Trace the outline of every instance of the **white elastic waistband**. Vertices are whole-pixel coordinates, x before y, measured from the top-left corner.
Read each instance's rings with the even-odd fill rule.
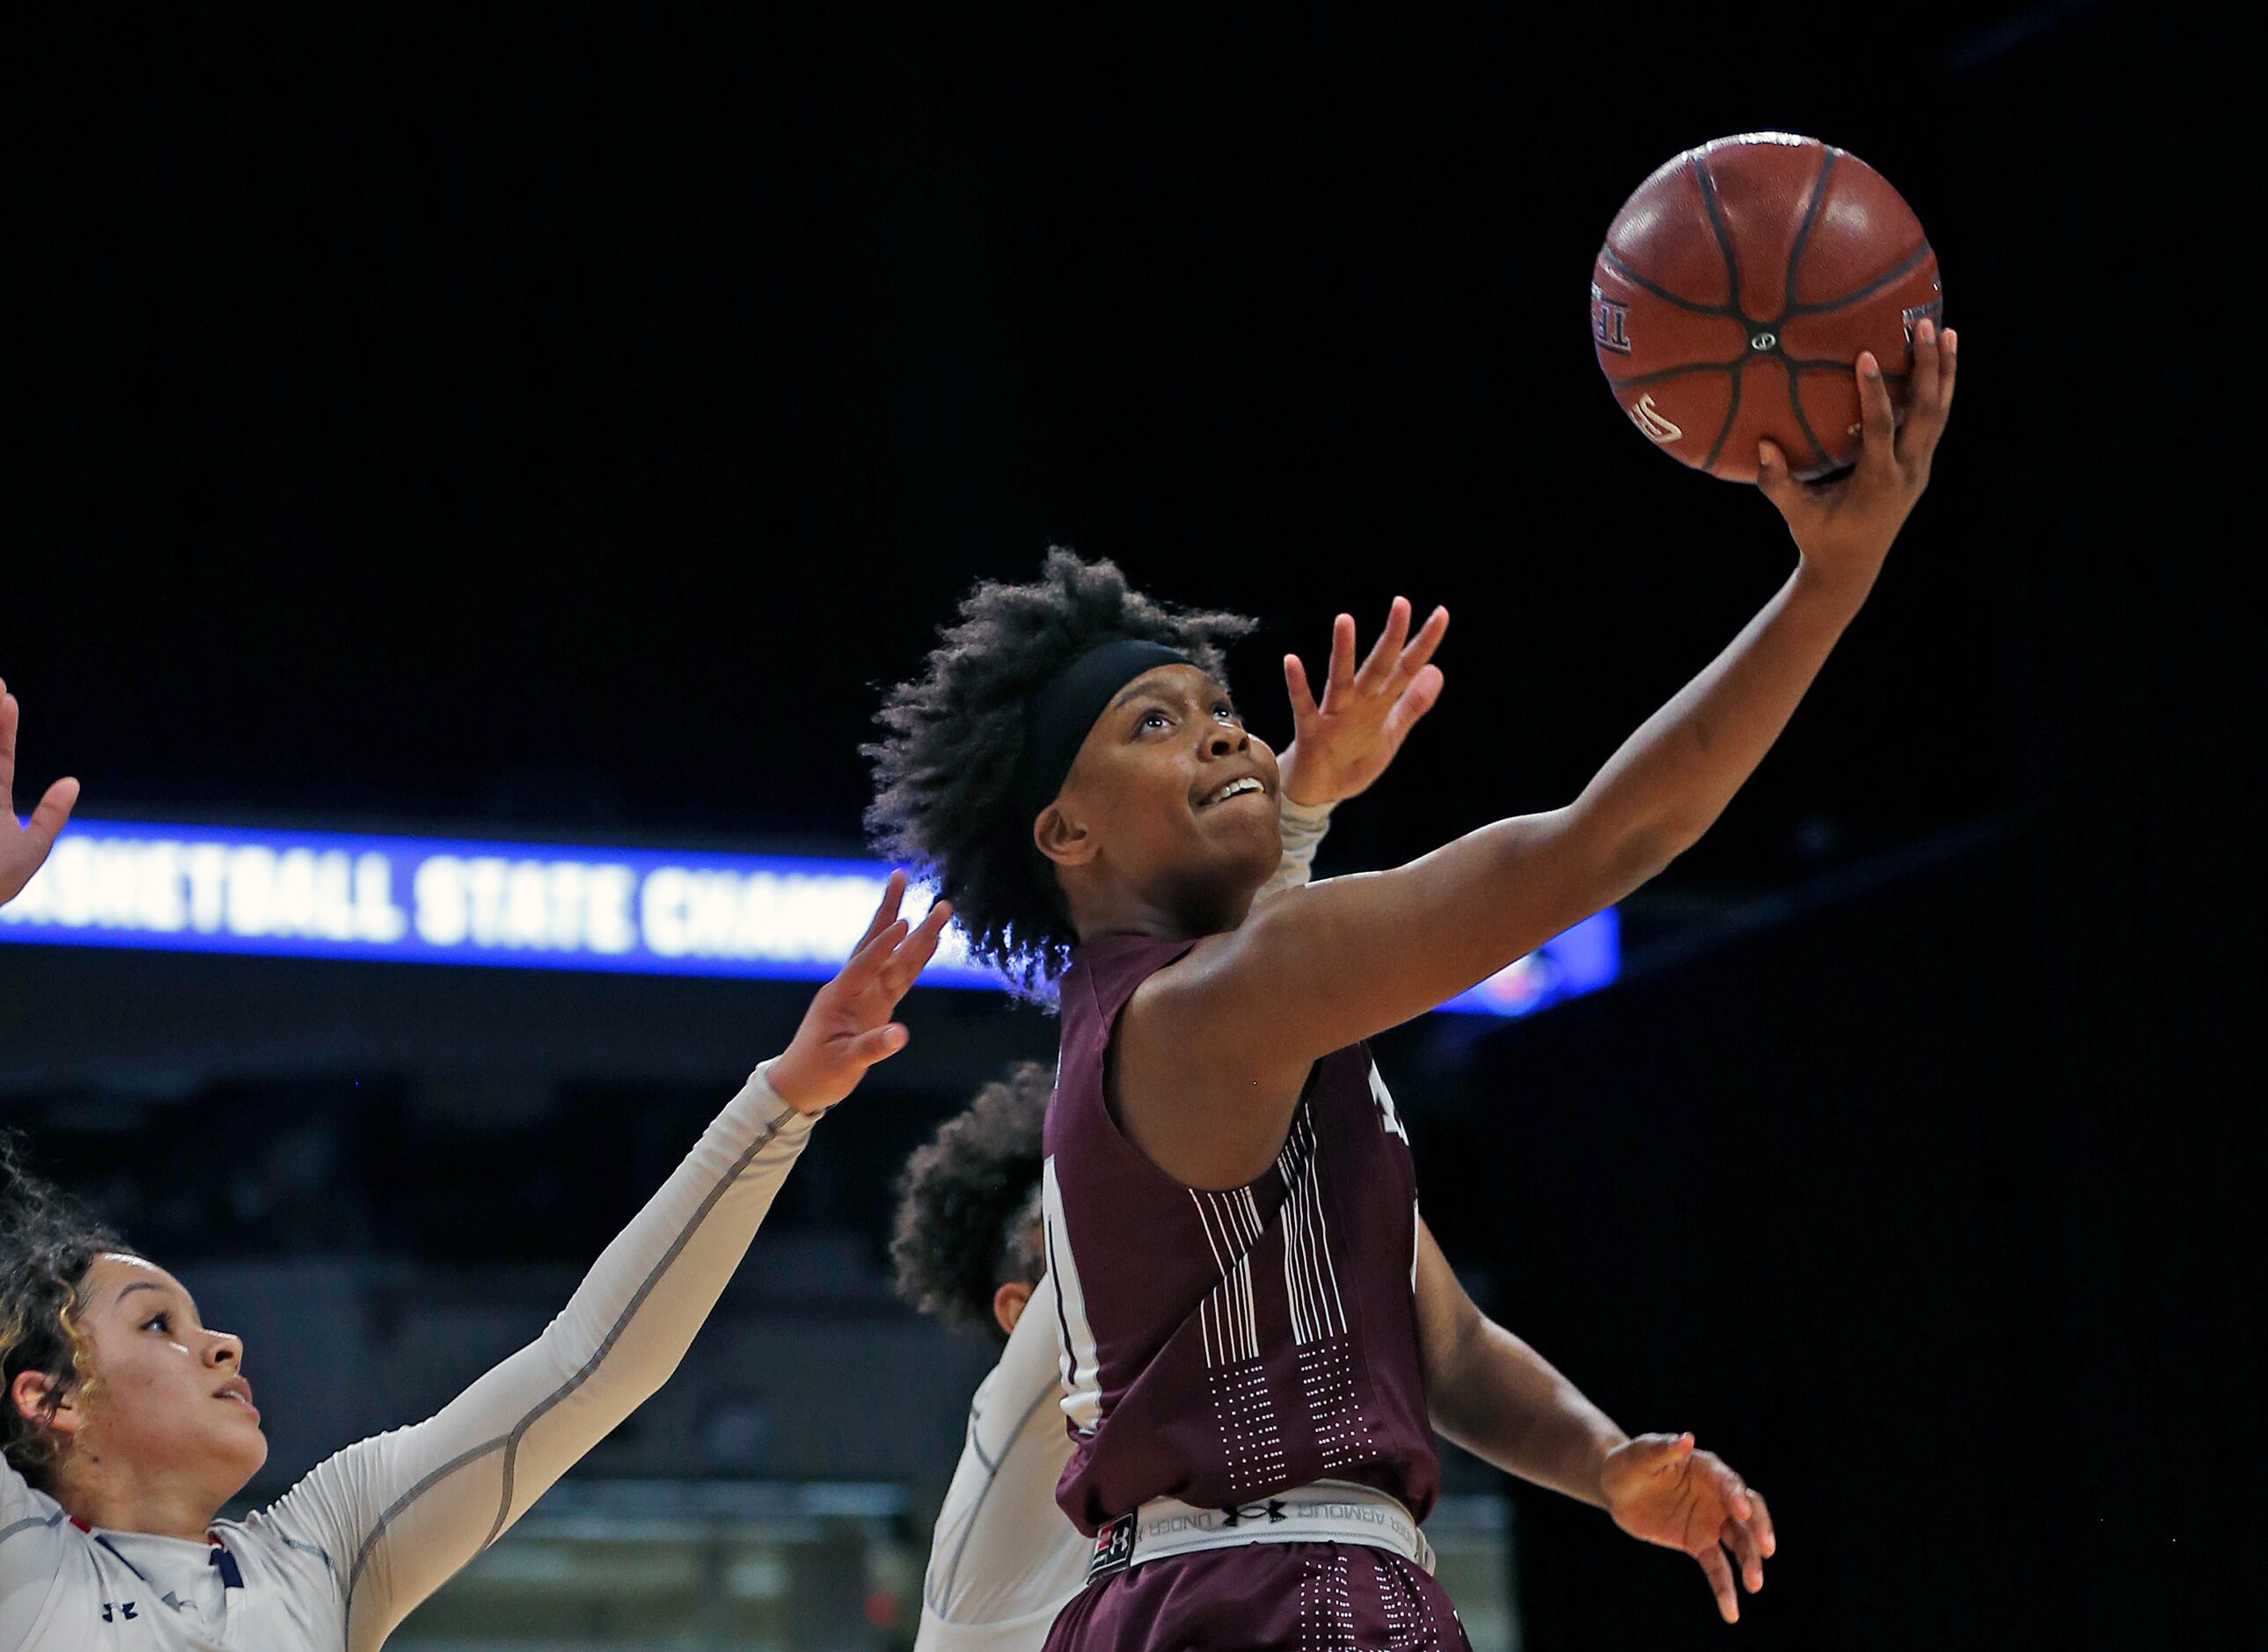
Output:
[[[1173,1499],[1156,1499],[1101,1529],[1087,1573],[1088,1581],[1165,1556],[1264,1543],[1344,1542],[1388,1550],[1432,1574],[1433,1553],[1415,1517],[1395,1497],[1351,1482],[1320,1481],[1230,1509],[1203,1509]]]

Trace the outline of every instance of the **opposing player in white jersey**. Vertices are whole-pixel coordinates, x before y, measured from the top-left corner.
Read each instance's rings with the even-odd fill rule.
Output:
[[[1000,1359],[973,1399],[964,1447],[934,1531],[916,1652],[1036,1652],[1063,1604],[1082,1588],[1094,1548],[1056,1505],[1055,1488],[1071,1451],[1061,1410],[1060,1334],[1042,1233],[1041,1132],[1054,1074],[1044,1063],[1022,1062],[985,1089],[910,1160],[902,1184],[893,1248],[900,1292],[912,1305],[958,1326],[991,1330],[1005,1340]],[[1265,893],[1306,883],[1334,805],[1367,788],[1389,766],[1410,730],[1439,699],[1442,672],[1424,659],[1399,694],[1380,693],[1384,673],[1355,670],[1353,620],[1341,616],[1322,701],[1315,701],[1296,655],[1285,662],[1296,736],[1282,758],[1281,863]]]
[[[350,1446],[313,1469],[280,1500],[239,1523],[216,1517],[263,1463],[267,1450],[238,1338],[206,1326],[181,1282],[90,1222],[18,1164],[11,1143],[0,1137],[0,1645],[10,1652],[368,1652],[666,1379],[718,1297],[821,1112],[850,1092],[869,1066],[903,1047],[907,1034],[890,1015],[935,946],[946,914],[941,902],[916,927],[897,917],[904,878],[895,874],[862,944],[814,1001],[787,1049],[759,1068],[662,1187],[607,1250],[540,1339],[489,1371],[432,1418]]]

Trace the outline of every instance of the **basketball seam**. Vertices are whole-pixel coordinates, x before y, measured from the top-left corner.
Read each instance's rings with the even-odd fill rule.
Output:
[[[1746,325],[1746,314],[1742,300],[1738,264],[1720,215],[1713,179],[1700,156],[1696,154],[1690,162],[1714,236],[1726,266],[1730,297],[1730,312],[1742,317]]]
[[[1851,372],[1852,363],[1830,358],[1794,358],[1783,356],[1779,358],[1791,371],[1833,371],[1842,375]],[[1881,372],[1884,378],[1891,382],[1901,382],[1911,377],[1909,372],[1884,368]]]
[[[1823,203],[1834,163],[1840,151],[1830,146],[1823,146],[1822,161],[1801,221],[1791,247],[1784,281],[1783,312],[1791,312],[1796,302],[1794,296],[1800,261],[1817,217]]]
[[[1718,435],[1702,465],[1704,471],[1712,471],[1728,439],[1739,410],[1744,378],[1744,362],[1731,371],[1728,406]]]
[[[1830,466],[1835,462],[1817,437],[1811,425],[1800,399],[1799,373],[1790,365],[1787,371],[1787,390],[1789,401],[1799,425],[1822,465]]]
[[[1843,307],[1867,297],[1914,269],[1933,250],[1926,238],[1916,250],[1890,270],[1852,290],[1830,300],[1792,306],[1783,314],[1782,320],[1800,316],[1812,316]]]
[[[1696,362],[1624,377],[1608,376],[1608,382],[1615,388],[1638,387],[1677,377],[1712,371],[1735,371],[1746,363],[1747,356],[1727,362]]]
[[[1732,307],[1705,305],[1682,297],[1654,283],[1631,268],[1608,246],[1602,245],[1598,260],[1608,266],[1613,274],[1677,306],[1696,313],[1737,318],[1737,312]]]

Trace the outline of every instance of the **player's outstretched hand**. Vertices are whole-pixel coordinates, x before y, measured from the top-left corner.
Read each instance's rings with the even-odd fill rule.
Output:
[[[1390,764],[1410,731],[1436,702],[1444,685],[1443,672],[1430,662],[1449,623],[1446,608],[1437,607],[1414,637],[1410,636],[1411,606],[1399,595],[1392,602],[1386,628],[1359,670],[1355,665],[1356,625],[1351,614],[1340,613],[1335,622],[1325,692],[1319,705],[1298,655],[1286,655],[1283,664],[1294,719],[1294,740],[1283,754],[1280,767],[1284,797],[1306,806],[1327,805],[1353,797],[1371,785]]]
[[[44,862],[58,833],[66,822],[80,792],[77,780],[66,778],[56,781],[48,789],[26,825],[19,826],[13,811],[12,793],[17,731],[20,716],[19,702],[0,680],[0,906],[18,895]]]
[[[1899,420],[1878,362],[1871,352],[1860,353],[1855,369],[1862,411],[1862,452],[1855,467],[1828,481],[1810,485],[1793,479],[1781,450],[1769,441],[1760,444],[1759,487],[1786,517],[1807,568],[1865,594],[1907,517],[1928,483],[1932,460],[1947,423],[1955,381],[1957,335],[1924,319],[1915,326],[1912,369],[1904,417]]]
[[[1752,1595],[1764,1586],[1763,1561],[1777,1548],[1773,1527],[1764,1500],[1713,1453],[1697,1450],[1691,1433],[1638,1435],[1608,1457],[1602,1479],[1609,1512],[1622,1530],[1645,1541],[1688,1553],[1698,1561],[1708,1578],[1723,1620],[1734,1623],[1740,1615],[1734,1568]]]
[[[799,1112],[815,1114],[847,1097],[870,1068],[905,1047],[909,1030],[890,1018],[900,1000],[933,954],[952,910],[946,901],[937,901],[916,927],[898,916],[906,885],[905,874],[895,870],[863,939],[835,977],[820,988],[786,1051],[772,1062],[767,1076],[775,1092]]]

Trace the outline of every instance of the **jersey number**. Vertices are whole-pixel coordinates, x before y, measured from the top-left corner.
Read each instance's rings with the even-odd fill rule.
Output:
[[[1381,1112],[1383,1127],[1409,1145],[1409,1137],[1396,1110],[1394,1101],[1379,1070],[1373,1064],[1370,1073],[1370,1088]]]

